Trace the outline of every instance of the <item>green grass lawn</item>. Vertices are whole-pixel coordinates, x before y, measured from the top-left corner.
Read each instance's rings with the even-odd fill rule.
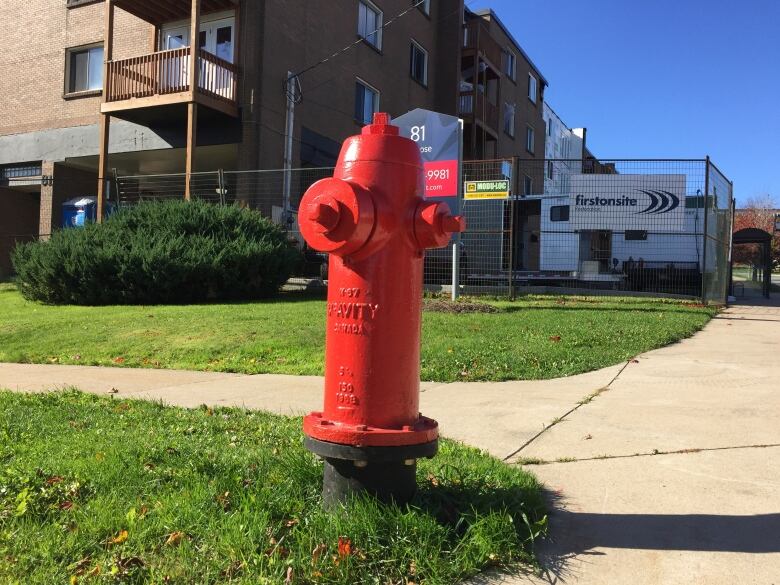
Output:
[[[48,306],[25,301],[12,285],[0,285],[0,361],[188,369],[251,373],[322,374],[324,353],[325,301],[297,294],[266,302],[177,306],[118,306],[104,307]],[[491,301],[498,313],[424,313],[422,343],[422,379],[432,381],[542,379],[571,375],[615,364],[641,353],[688,337],[705,325],[716,309],[665,299],[531,296],[512,301]]]
[[[419,462],[417,495],[409,506],[383,506],[363,498],[351,502],[349,513],[328,514],[320,508],[322,464],[302,447],[301,420],[236,409],[180,409],[149,402],[117,400],[69,391],[29,396],[0,391],[0,583],[46,584],[63,583],[227,583],[452,584],[485,568],[533,563],[533,541],[546,531],[546,518],[539,483],[521,468],[505,464],[470,447],[444,440],[436,458]]]

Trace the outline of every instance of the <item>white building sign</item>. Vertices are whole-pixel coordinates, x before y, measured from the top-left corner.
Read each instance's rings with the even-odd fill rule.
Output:
[[[685,214],[686,176],[679,174],[650,175],[592,174],[571,175],[570,216],[570,226],[575,230],[609,230],[613,231],[642,230],[653,232],[681,232],[686,229]]]

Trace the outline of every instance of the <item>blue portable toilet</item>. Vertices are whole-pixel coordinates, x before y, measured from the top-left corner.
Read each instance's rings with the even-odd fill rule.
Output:
[[[97,201],[96,197],[89,196],[71,199],[63,203],[62,210],[62,228],[83,227],[86,221],[96,221]]]

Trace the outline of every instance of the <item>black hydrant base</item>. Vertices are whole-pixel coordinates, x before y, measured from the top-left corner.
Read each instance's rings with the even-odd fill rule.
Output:
[[[323,496],[323,504],[326,509],[332,509],[348,501],[351,496],[362,493],[370,494],[382,502],[402,505],[409,502],[416,492],[416,460],[425,457],[433,457],[439,448],[437,439],[426,444],[391,447],[357,447],[320,441],[307,436],[305,440],[306,448],[324,458]]]

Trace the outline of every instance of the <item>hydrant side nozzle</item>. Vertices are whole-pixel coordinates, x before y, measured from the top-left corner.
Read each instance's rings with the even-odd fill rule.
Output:
[[[448,244],[453,233],[458,233],[464,231],[466,226],[465,218],[461,216],[452,216],[446,203],[422,202],[415,213],[414,233],[417,244],[421,250],[444,247]]]
[[[460,233],[465,231],[466,227],[466,221],[464,216],[456,216],[448,215],[443,217],[442,222],[442,226],[445,231],[451,233]]]
[[[349,181],[335,178],[327,178],[317,182],[308,189],[301,202],[300,231],[307,243],[315,250],[343,256],[354,253],[362,248],[370,238],[375,226],[375,208],[371,195],[367,193],[359,186]]]

